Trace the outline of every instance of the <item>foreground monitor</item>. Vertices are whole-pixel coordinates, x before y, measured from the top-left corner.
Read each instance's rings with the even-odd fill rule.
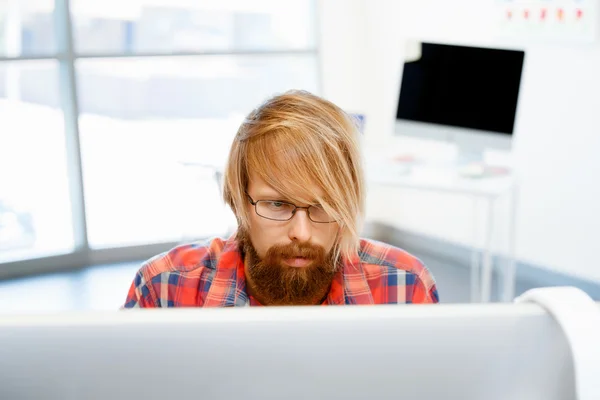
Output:
[[[562,400],[574,398],[574,374],[569,346],[557,323],[539,306],[530,304],[488,305],[440,305],[280,308],[129,310],[111,313],[0,317],[0,399],[187,399],[361,399]]]

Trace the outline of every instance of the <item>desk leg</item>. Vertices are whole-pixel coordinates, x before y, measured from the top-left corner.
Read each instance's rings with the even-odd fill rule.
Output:
[[[488,209],[488,214],[486,224],[486,229],[484,250],[483,257],[482,282],[481,302],[490,302],[491,298],[491,287],[493,275],[492,250],[492,238],[494,223],[494,201],[489,198],[487,203]]]
[[[515,296],[516,274],[516,215],[518,188],[515,184],[510,193],[510,199],[509,236],[509,246],[506,264],[504,271],[504,276],[502,300],[505,302],[512,302]]]
[[[472,234],[473,232],[471,255],[471,264],[470,262],[471,272],[470,280],[471,286],[471,293],[470,298],[472,303],[476,303],[480,301],[480,259],[481,259],[478,247],[478,241],[479,237],[478,232],[478,201],[477,197],[473,197]]]

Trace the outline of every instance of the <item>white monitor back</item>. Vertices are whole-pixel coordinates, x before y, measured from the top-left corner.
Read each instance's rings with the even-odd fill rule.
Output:
[[[8,317],[0,318],[0,399],[165,399],[364,399],[561,400],[575,399],[573,365],[568,345],[557,323],[540,306],[529,304],[489,305],[464,305],[284,308],[132,310],[111,313]]]

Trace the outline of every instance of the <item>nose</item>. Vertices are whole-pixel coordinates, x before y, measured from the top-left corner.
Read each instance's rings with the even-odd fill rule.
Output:
[[[311,239],[312,233],[312,225],[310,220],[306,209],[297,209],[295,214],[290,221],[288,235],[291,240],[296,240],[300,242],[307,242]]]

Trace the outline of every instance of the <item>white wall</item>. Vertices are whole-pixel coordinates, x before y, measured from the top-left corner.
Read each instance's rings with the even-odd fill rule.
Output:
[[[364,79],[365,75],[364,66],[364,52],[368,45],[366,31],[367,24],[366,11],[366,4],[364,0],[322,0],[318,2],[319,21],[319,38],[321,70],[321,86],[322,94],[335,103],[349,112],[361,112],[364,108],[365,86],[368,82]]]
[[[584,278],[600,281],[600,264],[596,252],[600,236],[600,40],[592,45],[525,45],[526,59],[514,143],[514,162],[519,173],[521,186],[518,214],[517,255],[519,259]],[[367,118],[365,148],[402,151],[403,140],[392,135],[401,67],[403,40],[408,37],[421,38],[439,42],[507,46],[496,39],[492,13],[494,0],[388,0],[320,0],[323,95],[344,108],[364,112]],[[369,219],[381,221],[406,229],[463,244],[481,244],[480,236],[474,239],[470,200],[459,196],[428,194],[411,191],[370,186],[367,213]],[[497,251],[506,249],[504,225],[497,232]],[[505,208],[500,207],[498,214],[502,221],[506,218]]]

